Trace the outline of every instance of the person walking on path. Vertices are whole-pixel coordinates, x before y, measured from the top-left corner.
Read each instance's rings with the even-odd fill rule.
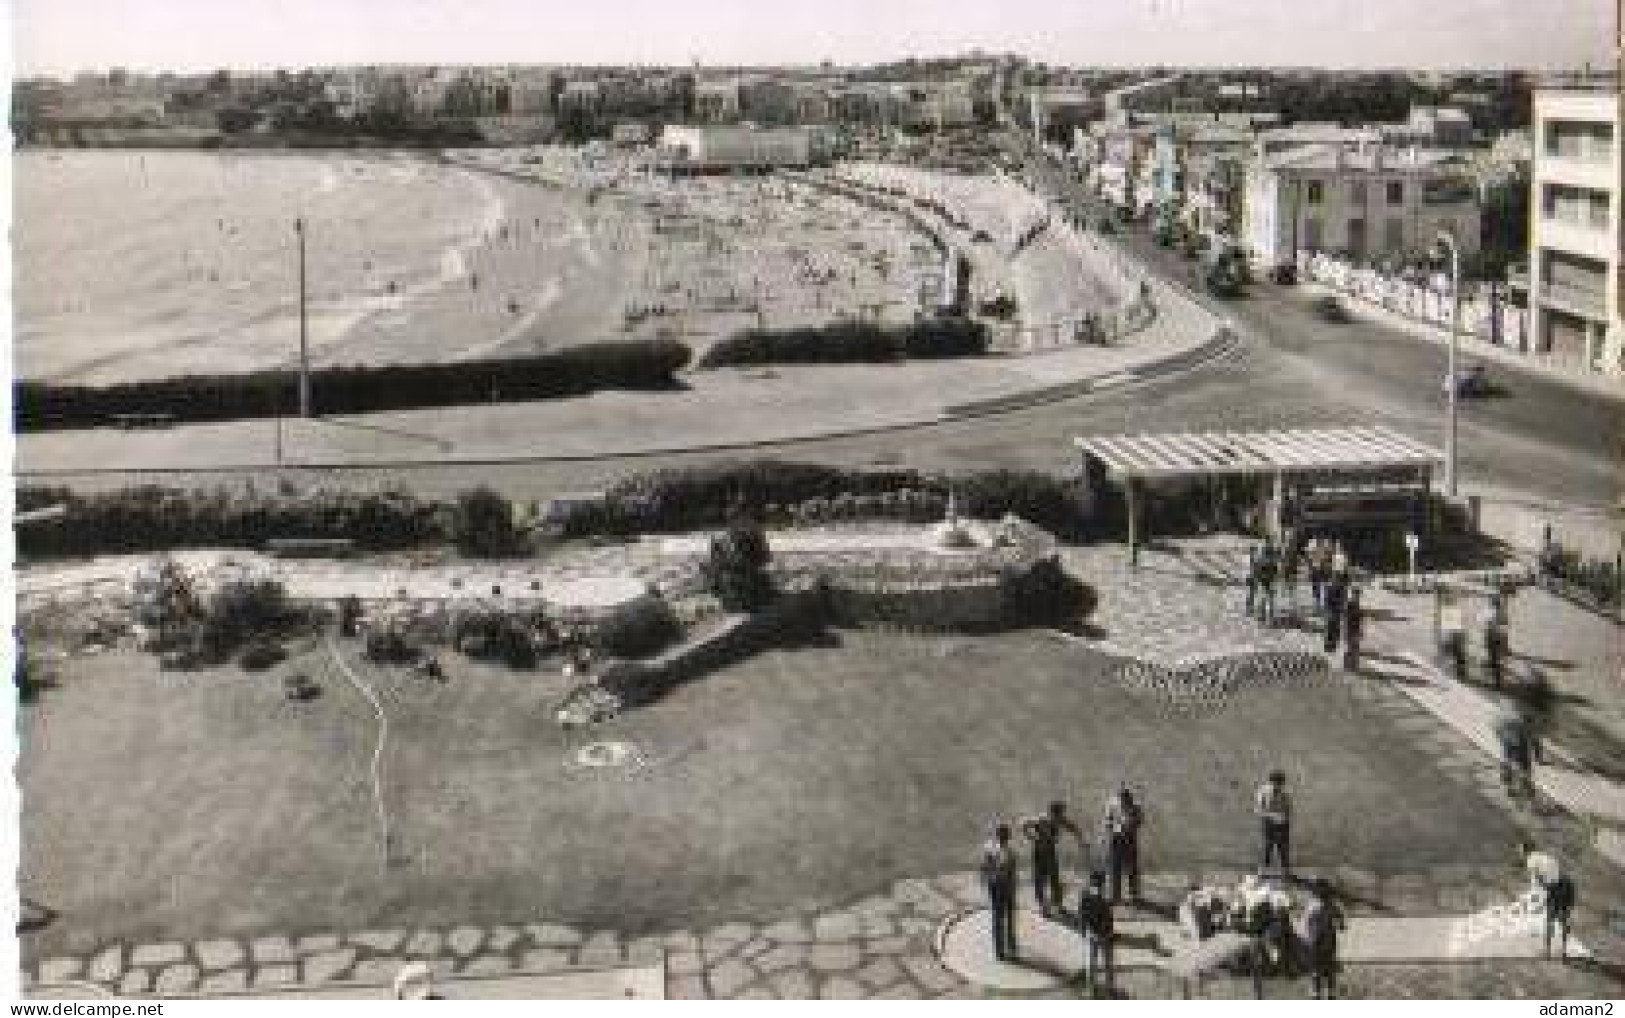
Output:
[[[1255,546],[1249,550],[1246,571],[1246,590],[1245,613],[1249,618],[1254,617],[1259,594],[1262,548]]]
[[[1304,559],[1304,546],[1301,534],[1294,534],[1285,544],[1280,567],[1281,581],[1281,605],[1295,617],[1297,611],[1297,585]]]
[[[1324,538],[1318,536],[1311,539],[1305,552],[1306,564],[1311,590],[1312,602],[1315,610],[1319,612],[1324,610],[1324,591],[1331,574],[1331,550],[1329,542]]]
[[[1258,620],[1265,625],[1273,625],[1275,615],[1276,589],[1280,568],[1280,558],[1278,549],[1270,539],[1266,538],[1260,550],[1257,569],[1258,577],[1257,584],[1260,597]]]
[[[1261,823],[1262,844],[1261,871],[1270,867],[1272,861],[1278,862],[1283,877],[1290,877],[1290,830],[1292,807],[1291,797],[1287,791],[1285,773],[1277,769],[1270,772],[1267,779],[1258,789],[1255,796],[1254,809]]]
[[[1082,843],[1082,836],[1077,826],[1066,816],[1064,803],[1057,801],[1050,803],[1048,813],[1029,818],[1021,823],[1021,831],[1032,845],[1032,870],[1035,898],[1043,915],[1049,917],[1063,906],[1061,871],[1059,860],[1059,838],[1063,830],[1070,832]]]
[[[1327,655],[1334,653],[1340,644],[1342,627],[1344,622],[1348,592],[1348,576],[1340,571],[1332,576],[1324,591],[1323,649]]]
[[[1008,825],[1000,824],[995,830],[993,838],[984,845],[980,866],[981,874],[988,893],[994,956],[1001,961],[1013,960],[1016,956],[1015,919],[1016,858],[1010,844],[1011,831]]]
[[[1109,996],[1113,993],[1114,981],[1113,951],[1114,921],[1111,902],[1104,894],[1105,874],[1097,871],[1091,873],[1079,900],[1077,916],[1078,931],[1085,943],[1084,964],[1086,983],[1092,995],[1099,996],[1102,990]]]
[[[1358,672],[1363,628],[1363,613],[1360,590],[1356,587],[1349,591],[1345,600],[1343,615],[1343,637],[1344,643],[1343,670],[1350,672]]]
[[[1299,933],[1315,999],[1333,999],[1336,995],[1336,982],[1339,969],[1339,931],[1346,928],[1346,919],[1335,902],[1329,881],[1322,878],[1315,881],[1302,919]]]
[[[1331,546],[1330,571],[1333,576],[1347,576],[1350,571],[1351,562],[1342,541],[1334,541]]]
[[[1493,687],[1498,690],[1502,688],[1505,656],[1508,648],[1508,642],[1505,626],[1497,611],[1487,613],[1483,629],[1483,637],[1486,671]]]
[[[1110,896],[1114,903],[1120,901],[1125,875],[1129,887],[1130,901],[1141,901],[1140,888],[1139,838],[1144,819],[1143,809],[1128,787],[1124,785],[1108,804],[1105,819],[1108,870],[1110,874]]]
[[[1555,934],[1558,940],[1558,960],[1567,959],[1567,947],[1570,933],[1572,913],[1576,900],[1576,892],[1574,882],[1567,872],[1559,872],[1553,879],[1543,884],[1544,896],[1544,957],[1552,958],[1552,942]]]
[[[1510,794],[1533,795],[1533,765],[1542,760],[1542,747],[1530,721],[1521,709],[1505,710],[1496,723],[1495,730],[1502,754],[1502,776]]]

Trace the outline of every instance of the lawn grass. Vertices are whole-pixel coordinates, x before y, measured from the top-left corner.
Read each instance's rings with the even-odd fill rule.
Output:
[[[1105,679],[1111,660],[1035,632],[972,638],[840,631],[824,645],[762,654],[586,734],[562,732],[551,719],[564,682],[549,672],[520,672],[451,660],[444,686],[356,664],[378,688],[391,719],[385,788],[401,860],[384,871],[366,769],[374,732],[370,707],[314,654],[288,664],[317,673],[326,693],[304,707],[283,700],[275,672],[251,677],[230,669],[175,676],[156,673],[149,659],[121,653],[80,660],[27,714],[19,779],[24,792],[22,894],[64,913],[40,938],[68,949],[108,940],[547,919],[654,932],[838,904],[884,890],[893,878],[968,869],[990,822],[1028,812],[1059,796],[1092,821],[1109,791],[1125,777],[1143,790],[1149,811],[1143,862],[1148,871],[1245,868],[1257,836],[1249,808],[1252,786],[1270,765],[1285,767],[1299,790],[1297,846],[1302,866],[1352,865],[1381,872],[1420,872],[1433,863],[1504,863],[1517,835],[1492,805],[1450,782],[1403,735],[1336,684],[1251,691],[1220,713],[1176,714]],[[636,772],[584,772],[568,762],[581,743],[602,737],[632,740],[654,764]]]

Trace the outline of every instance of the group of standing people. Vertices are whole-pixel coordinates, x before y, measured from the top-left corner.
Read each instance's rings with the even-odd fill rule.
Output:
[[[1295,610],[1299,577],[1307,574],[1313,611],[1320,617],[1324,651],[1329,655],[1343,649],[1343,668],[1352,670],[1358,667],[1364,621],[1360,589],[1354,581],[1349,557],[1341,542],[1316,535],[1305,542],[1289,541],[1284,548],[1268,537],[1248,553],[1245,613],[1268,627],[1276,624],[1279,599]]]
[[[1091,991],[1109,990],[1112,984],[1113,905],[1121,900],[1125,886],[1132,901],[1140,900],[1139,840],[1144,821],[1144,809],[1130,789],[1124,785],[1106,805],[1099,842],[1104,846],[1106,870],[1092,869],[1080,895],[1073,921],[1085,945],[1084,970]],[[1085,863],[1093,864],[1092,841],[1068,815],[1064,802],[1052,802],[1045,813],[1022,820],[1018,828],[1031,848],[1031,869],[1035,900],[1046,919],[1064,916],[1059,844],[1065,835],[1073,838]],[[1018,955],[1015,918],[1018,865],[1011,825],[1001,823],[983,849],[980,870],[990,904],[993,953],[999,961],[1014,961]]]

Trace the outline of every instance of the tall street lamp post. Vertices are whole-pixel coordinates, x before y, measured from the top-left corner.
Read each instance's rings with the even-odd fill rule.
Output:
[[[302,218],[296,218],[294,225],[297,238],[298,278],[299,375],[298,390],[300,417],[308,419],[311,415],[311,394],[308,347],[306,275],[305,224]]]
[[[1447,362],[1446,389],[1447,401],[1446,462],[1445,484],[1447,497],[1453,498],[1457,496],[1458,473],[1458,398],[1459,380],[1457,375],[1459,334],[1461,311],[1461,282],[1459,249],[1454,238],[1449,231],[1441,231],[1437,238],[1437,247],[1448,253],[1450,265],[1452,310]]]

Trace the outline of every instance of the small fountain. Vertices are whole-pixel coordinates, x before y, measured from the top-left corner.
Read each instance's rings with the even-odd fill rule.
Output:
[[[938,547],[956,550],[963,550],[977,547],[978,543],[975,537],[969,529],[961,520],[958,513],[956,493],[950,488],[944,519],[933,528],[932,534],[934,542]]]

